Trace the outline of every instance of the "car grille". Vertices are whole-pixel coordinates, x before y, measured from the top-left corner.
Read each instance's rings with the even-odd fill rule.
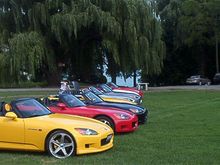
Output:
[[[101,146],[107,145],[111,140],[113,135],[111,134],[107,136],[107,138],[102,139],[101,142]]]
[[[132,126],[133,128],[136,127],[136,122],[132,122]]]

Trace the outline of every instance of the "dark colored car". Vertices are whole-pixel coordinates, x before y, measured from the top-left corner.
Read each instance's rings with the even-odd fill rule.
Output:
[[[216,73],[213,79],[213,83],[216,84],[220,84],[220,73]]]
[[[195,76],[190,76],[192,77],[188,78],[187,77],[186,84],[191,85],[206,85],[204,84],[210,85],[211,82],[210,79],[209,79],[206,77],[202,75],[193,75]]]
[[[129,111],[137,115],[138,117],[138,122],[141,124],[145,123],[147,121],[148,111],[147,109],[139,106],[130,104],[122,103],[117,103],[107,102],[103,101],[100,97],[96,95],[92,92],[88,90],[83,90],[82,94],[81,95],[77,95],[75,96],[82,100],[88,105],[103,106],[108,107],[119,108],[124,110]]]

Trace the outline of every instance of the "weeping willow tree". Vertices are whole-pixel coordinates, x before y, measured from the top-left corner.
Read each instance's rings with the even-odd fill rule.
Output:
[[[32,11],[38,3],[26,1],[27,0],[18,0],[4,1],[4,0],[0,2],[0,23],[1,21],[0,30],[0,45],[6,45],[8,49],[0,49],[0,53],[1,57],[0,66],[1,83],[14,83],[14,82],[18,83],[24,80],[21,78],[25,75],[29,75],[32,79],[36,78],[36,75],[40,73],[42,69],[45,69],[45,72],[52,71],[54,67],[48,64],[54,61],[53,58],[52,49],[48,49],[49,46],[47,42],[47,38],[45,35],[46,31],[42,30],[43,26],[37,26],[39,22],[37,21],[39,14],[34,18],[37,20],[31,19]],[[43,25],[46,26],[46,24]]]
[[[59,76],[59,70],[56,65],[63,62],[70,72],[88,77],[98,66],[102,66],[106,58],[109,66],[108,73],[114,76],[121,71],[124,73],[130,73],[140,68],[144,74],[156,74],[160,73],[164,56],[164,45],[161,39],[161,32],[160,19],[156,14],[152,1],[140,0],[52,0],[35,0],[31,1],[27,0],[2,0],[0,3],[0,22],[3,22],[0,29],[0,34],[5,38],[0,44],[8,45],[9,49],[9,55],[5,52],[1,53],[1,58],[10,61],[10,73],[16,81],[20,81],[20,71],[25,70],[36,77],[36,73],[41,73],[42,71],[49,72],[53,71],[53,75]],[[4,66],[4,60],[0,60],[0,66]],[[3,75],[5,71],[1,69],[0,73]]]
[[[122,33],[120,37],[117,41],[111,39],[107,41],[112,41],[110,45],[110,50],[112,50],[110,54],[110,59],[112,54],[118,54],[119,61],[115,60],[119,67],[122,72],[129,74],[134,71],[138,70],[142,70],[142,75],[160,74],[163,63],[165,45],[161,39],[162,31],[160,24],[160,19],[155,13],[154,3],[151,3],[151,1],[135,1],[131,0],[129,1],[118,1],[119,4],[116,4],[116,10],[118,11],[114,16],[120,24],[122,29]],[[113,70],[114,72],[114,65]]]
[[[15,76],[13,77],[18,80],[19,78],[20,72],[27,72],[35,77],[36,73],[36,70],[41,68],[42,67],[42,63],[46,57],[46,50],[43,38],[38,33],[34,32],[30,32],[28,33],[24,33],[16,34],[14,37],[9,40],[10,57],[11,67],[10,65],[11,74]]]

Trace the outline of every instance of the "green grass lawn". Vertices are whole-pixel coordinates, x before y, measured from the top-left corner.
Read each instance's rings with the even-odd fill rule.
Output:
[[[171,91],[167,92],[153,92],[145,93],[143,105],[149,108],[149,121],[146,125],[141,125],[137,131],[133,133],[118,135],[115,136],[114,147],[110,150],[102,153],[85,155],[72,157],[64,160],[60,160],[50,157],[43,153],[13,152],[0,151],[0,164],[32,164],[30,165],[39,164],[51,165],[58,164],[103,164],[107,165],[112,164],[126,164],[134,165],[157,164],[220,164],[220,92],[210,91]],[[14,96],[18,97],[18,93],[10,93],[10,96]],[[0,96],[6,96],[1,93]],[[36,93],[31,92],[35,96]],[[22,92],[22,96],[26,95]],[[30,96],[30,92],[26,94]],[[37,93],[40,95],[45,93]],[[6,99],[11,100],[11,97]]]
[[[13,92],[0,92],[0,99],[4,100],[8,101],[6,100],[16,99],[22,97],[37,97],[46,96],[54,94],[56,94],[58,90],[56,91],[31,91],[23,92],[25,91]]]

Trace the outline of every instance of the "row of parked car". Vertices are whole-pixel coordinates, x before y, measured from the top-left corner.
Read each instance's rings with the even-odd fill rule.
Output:
[[[211,80],[206,77],[202,75],[194,75],[186,79],[186,84],[191,85],[197,84],[198,85],[205,85],[205,84],[209,85],[211,84]],[[214,77],[213,78],[213,84],[220,84],[220,73],[216,73]]]
[[[112,148],[113,144],[114,134],[117,133],[133,132],[138,128],[139,124],[143,124],[147,122],[148,116],[148,110],[140,105],[142,102],[143,92],[135,88],[119,87],[114,84],[114,83],[102,84],[95,86],[90,86],[86,88],[80,89],[77,82],[72,82],[72,86],[66,82],[62,82],[59,94],[55,95],[38,98],[24,98],[15,100],[10,103],[0,102],[0,132],[4,132],[4,134],[0,136],[0,148],[3,149],[22,150],[41,151],[46,151],[51,155],[57,158],[66,158],[74,154],[81,154],[99,152]]]

